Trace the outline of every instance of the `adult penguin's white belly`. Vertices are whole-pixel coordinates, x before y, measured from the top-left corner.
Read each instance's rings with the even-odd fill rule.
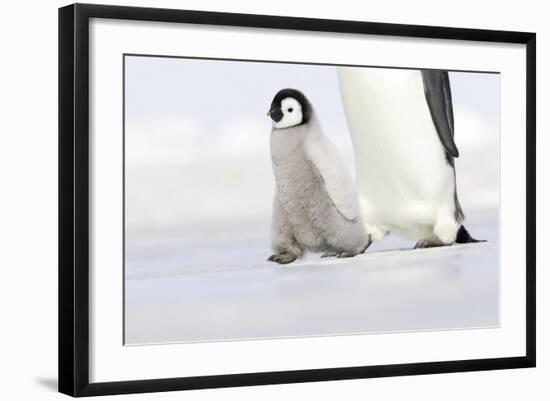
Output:
[[[447,159],[445,151],[436,131],[425,96],[421,72],[417,70],[362,68],[339,68],[338,72],[342,97],[355,152],[356,177],[361,207],[367,227],[374,240],[378,240],[388,231],[393,231],[416,240],[436,237],[445,243],[453,243],[460,224],[455,217],[455,178],[454,169]]]

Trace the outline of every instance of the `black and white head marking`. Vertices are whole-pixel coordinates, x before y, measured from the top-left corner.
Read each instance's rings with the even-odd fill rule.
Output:
[[[275,95],[268,113],[272,120],[273,126],[276,129],[281,129],[288,128],[308,123],[311,117],[312,111],[311,105],[303,93],[297,90],[288,88],[281,90]]]

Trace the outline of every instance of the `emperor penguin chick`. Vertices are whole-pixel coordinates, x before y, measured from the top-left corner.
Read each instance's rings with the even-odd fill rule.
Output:
[[[354,183],[341,160],[336,148],[323,133],[312,106],[308,100],[300,91],[293,89],[283,89],[277,93],[272,102],[268,114],[272,120],[272,128],[270,142],[273,170],[276,186],[276,191],[273,204],[272,227],[272,246],[275,253],[267,260],[282,264],[293,262],[306,251],[324,252],[322,256],[351,257],[364,252],[371,242],[362,222]]]

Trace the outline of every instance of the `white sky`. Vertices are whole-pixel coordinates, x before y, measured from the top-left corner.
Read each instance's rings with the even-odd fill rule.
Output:
[[[266,114],[274,94],[282,88],[291,87],[301,90],[312,102],[325,132],[336,144],[353,171],[353,155],[341,101],[335,67],[288,64],[126,56],[126,219],[129,230],[158,229],[178,227],[192,221],[207,221],[270,218],[273,186],[269,148],[270,121]],[[465,211],[498,206],[499,74],[454,73],[450,74],[455,114],[455,136],[461,155],[456,164],[460,199]]]

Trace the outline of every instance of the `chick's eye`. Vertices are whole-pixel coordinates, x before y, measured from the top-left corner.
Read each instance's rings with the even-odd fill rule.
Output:
[[[290,113],[294,112],[293,111],[293,108],[289,108],[286,110]]]

